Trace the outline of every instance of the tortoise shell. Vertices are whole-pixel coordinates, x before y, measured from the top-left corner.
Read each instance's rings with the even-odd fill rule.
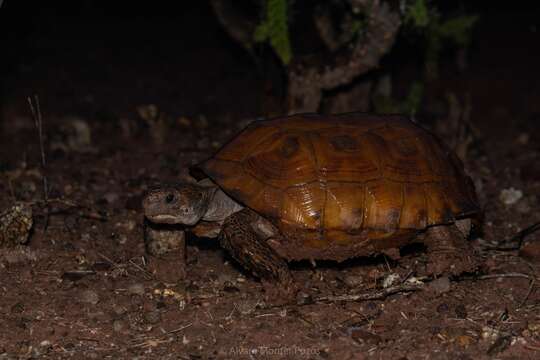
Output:
[[[290,259],[315,258],[342,259],[402,246],[428,226],[452,223],[457,219],[469,216],[478,211],[474,190],[460,160],[432,134],[402,116],[381,116],[364,114],[318,115],[303,114],[277,119],[253,122],[212,157],[201,165],[201,169],[229,195],[271,221],[279,228],[285,238],[279,243],[272,244],[281,255]]]

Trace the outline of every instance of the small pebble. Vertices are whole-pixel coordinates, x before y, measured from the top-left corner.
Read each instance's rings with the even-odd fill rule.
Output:
[[[118,242],[118,244],[123,245],[127,243],[128,239],[127,235],[125,234],[118,234],[117,238],[116,239]]]
[[[441,314],[442,313],[447,313],[449,310],[449,308],[448,304],[444,303],[442,303],[437,306],[437,312]]]
[[[521,248],[519,252],[519,256],[533,263],[539,264],[540,262],[540,242],[536,241],[537,242],[531,242],[527,243]]]
[[[86,315],[88,319],[98,321],[103,321],[107,319],[108,319],[109,314],[108,316],[105,312],[101,311],[97,310],[99,311],[88,311]]]
[[[120,332],[125,329],[126,325],[124,321],[118,319],[113,321],[113,330],[116,332]]]
[[[450,291],[451,285],[450,281],[448,277],[441,277],[436,279],[429,283],[428,288],[430,290],[436,293],[437,294],[442,294],[447,292]]]
[[[64,194],[68,196],[72,194],[74,190],[73,186],[70,184],[68,184],[64,186]]]
[[[223,291],[230,293],[239,292],[240,290],[239,288],[234,285],[235,284],[229,281],[226,281],[223,285]]]
[[[32,359],[36,359],[41,357],[43,356],[45,352],[39,347],[31,347],[29,348],[31,355],[30,353],[30,358]]]
[[[177,119],[177,123],[182,126],[186,127],[190,127],[192,125],[192,121],[189,118],[185,117],[182,116]]]
[[[530,322],[527,326],[527,330],[528,330],[535,336],[539,336],[540,334],[540,322]]]
[[[243,315],[248,315],[254,312],[258,303],[259,302],[257,302],[253,300],[242,300],[244,301],[239,301],[235,303],[235,309]]]
[[[100,299],[99,300],[99,296],[96,291],[90,290],[85,290],[81,292],[80,297],[80,301],[84,303],[88,303],[94,305],[98,303]]]
[[[120,197],[118,193],[110,192],[108,193],[106,193],[103,197],[108,204],[112,204],[116,203],[119,199]]]
[[[459,346],[464,347],[468,347],[473,343],[475,342],[474,338],[468,335],[461,335],[456,338],[456,342]]]
[[[490,347],[487,351],[487,355],[492,356],[493,356],[506,350],[511,344],[512,337],[510,336],[501,336],[496,339],[496,340]]]
[[[481,338],[485,340],[492,340],[492,339],[496,340],[500,335],[500,331],[492,327],[486,326],[484,326],[480,334]]]
[[[114,305],[112,309],[113,313],[118,316],[125,314],[127,311],[128,310],[124,307],[119,305]]]
[[[523,193],[521,190],[511,187],[507,189],[503,189],[500,193],[499,197],[500,201],[504,203],[506,205],[512,205],[516,203],[523,197]]]
[[[215,279],[219,284],[223,284],[224,285],[227,283],[234,283],[235,279],[232,275],[225,273],[220,273],[220,274],[216,276],[215,274],[211,273],[210,272],[209,277],[215,277]]]
[[[141,296],[145,294],[145,288],[143,284],[139,283],[135,283],[130,285],[129,285],[127,289],[129,294],[136,295],[141,295]]]
[[[44,340],[40,342],[39,346],[44,349],[49,349],[53,346],[52,345],[51,341],[47,340]]]
[[[34,194],[36,192],[37,188],[36,184],[32,181],[23,181],[20,186],[21,187],[20,191],[28,195]]]
[[[204,115],[200,115],[198,121],[196,123],[197,127],[201,128],[202,129],[208,128],[209,124],[208,120],[207,119]]]
[[[129,232],[134,230],[136,228],[137,224],[137,222],[136,221],[132,219],[130,219],[120,222],[115,223],[115,227],[121,228]]]
[[[348,287],[352,288],[356,288],[360,286],[364,283],[364,278],[360,275],[350,274],[348,274],[344,276],[343,281]]]
[[[297,305],[306,305],[311,304],[314,302],[312,296],[302,291],[301,291],[297,293],[296,299]]]
[[[347,331],[352,339],[357,342],[362,344],[373,345],[378,345],[382,340],[380,336],[376,334],[367,331],[354,327],[347,329]]]
[[[522,214],[527,214],[531,212],[531,208],[530,201],[527,199],[529,198],[524,198],[523,200],[518,202],[516,206],[517,213],[518,212]]]
[[[527,133],[521,133],[517,138],[517,142],[521,145],[527,145],[529,141],[530,137],[531,136]]]
[[[209,147],[210,145],[210,140],[207,138],[202,138],[197,141],[196,145],[198,149],[202,149],[203,150]]]
[[[24,304],[22,302],[18,302],[13,305],[12,305],[11,309],[11,313],[16,314],[18,314],[24,312],[25,308]]]
[[[184,288],[183,290],[189,292],[196,292],[200,290],[199,284],[198,286],[194,281],[190,281]]]
[[[96,352],[92,351],[88,352],[87,351],[84,355],[86,358],[91,359],[98,359],[102,357]]]
[[[456,306],[455,311],[457,317],[461,319],[463,319],[467,318],[468,314],[466,308],[463,304],[460,304]]]
[[[159,312],[160,311],[151,311],[144,313],[144,315],[143,316],[145,321],[150,324],[156,324],[160,322],[161,320],[161,316]]]
[[[384,277],[382,284],[383,288],[387,288],[397,284],[398,280],[400,279],[400,275],[396,273],[391,273]]]

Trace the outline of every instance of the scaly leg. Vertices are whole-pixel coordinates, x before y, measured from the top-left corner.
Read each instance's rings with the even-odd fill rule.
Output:
[[[461,231],[453,224],[451,225],[444,225],[434,226],[427,229],[424,242],[428,248],[429,262],[427,270],[429,274],[438,275],[459,275],[465,272],[473,272],[478,266],[478,264],[473,251],[462,231]]]
[[[273,302],[287,302],[293,299],[297,289],[293,278],[288,268],[286,261],[282,258],[260,237],[254,229],[254,226],[259,217],[256,213],[249,209],[244,209],[227,217],[223,225],[222,231],[219,237],[221,246],[229,252],[231,256],[248,270],[252,271],[256,276],[260,278],[269,299]]]

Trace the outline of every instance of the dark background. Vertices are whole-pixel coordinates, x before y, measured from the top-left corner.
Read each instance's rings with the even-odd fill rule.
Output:
[[[102,1],[61,1],[39,2],[6,0],[0,10],[1,91],[0,102],[5,103],[14,97],[22,97],[38,92],[44,104],[67,112],[90,111],[84,99],[91,93],[93,100],[91,108],[101,107],[113,112],[126,110],[134,103],[155,103],[170,111],[187,115],[203,113],[211,116],[227,111],[242,117],[259,115],[262,92],[261,76],[250,57],[226,35],[215,19],[206,1],[186,1],[179,7],[173,2],[132,2],[128,4]],[[470,87],[472,81],[486,88],[473,96],[480,106],[488,106],[483,102],[506,101],[522,109],[523,92],[538,91],[539,29],[538,5],[522,1],[510,5],[506,2],[476,1],[458,5],[453,1],[436,2],[440,8],[449,12],[465,7],[468,12],[480,14],[480,20],[474,31],[470,55],[471,67],[467,73],[459,75],[457,86]],[[398,76],[408,80],[417,77],[421,51],[409,42],[398,42],[398,46],[384,59],[384,65],[393,67]],[[455,68],[443,69],[442,87],[456,81]],[[302,17],[300,10],[293,16]]]

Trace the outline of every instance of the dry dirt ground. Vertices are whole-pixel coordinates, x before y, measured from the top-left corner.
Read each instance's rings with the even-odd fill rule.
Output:
[[[430,85],[426,101],[436,105],[450,90],[465,104],[466,94],[470,94],[470,124],[474,127],[472,144],[465,150],[465,166],[474,179],[485,214],[471,241],[484,264],[478,273],[461,278],[426,281],[418,291],[400,292],[378,299],[361,301],[323,300],[328,297],[356,294],[373,294],[394,276],[398,284],[414,277],[426,261],[422,247],[406,249],[397,263],[381,257],[338,264],[293,264],[294,276],[308,295],[294,305],[275,307],[265,304],[261,284],[236,265],[213,240],[188,238],[188,280],[174,283],[168,278],[175,270],[175,260],[159,262],[145,253],[140,202],[145,190],[154,183],[181,179],[186,167],[207,157],[251,119],[260,115],[260,83],[248,70],[251,60],[227,42],[218,28],[206,27],[202,40],[162,40],[157,46],[135,30],[134,42],[117,46],[124,37],[81,40],[76,44],[51,25],[35,34],[4,79],[1,102],[0,210],[16,200],[28,203],[33,209],[34,225],[28,245],[0,251],[0,358],[185,359],[524,359],[540,359],[540,231],[526,236],[520,250],[497,250],[521,230],[540,221],[540,82],[535,67],[540,61],[540,52],[525,45],[538,43],[538,35],[524,19],[513,36],[487,23],[480,28],[469,68],[458,75],[451,64],[444,68],[440,80]],[[40,94],[47,166],[41,169],[38,136],[25,97],[34,93]],[[449,111],[439,111],[437,121],[425,123],[448,138],[447,128],[436,124],[449,119]],[[50,191],[48,205],[43,204],[42,176],[46,175]],[[183,32],[183,25],[162,23],[163,31]],[[77,32],[86,25],[72,21]]]

